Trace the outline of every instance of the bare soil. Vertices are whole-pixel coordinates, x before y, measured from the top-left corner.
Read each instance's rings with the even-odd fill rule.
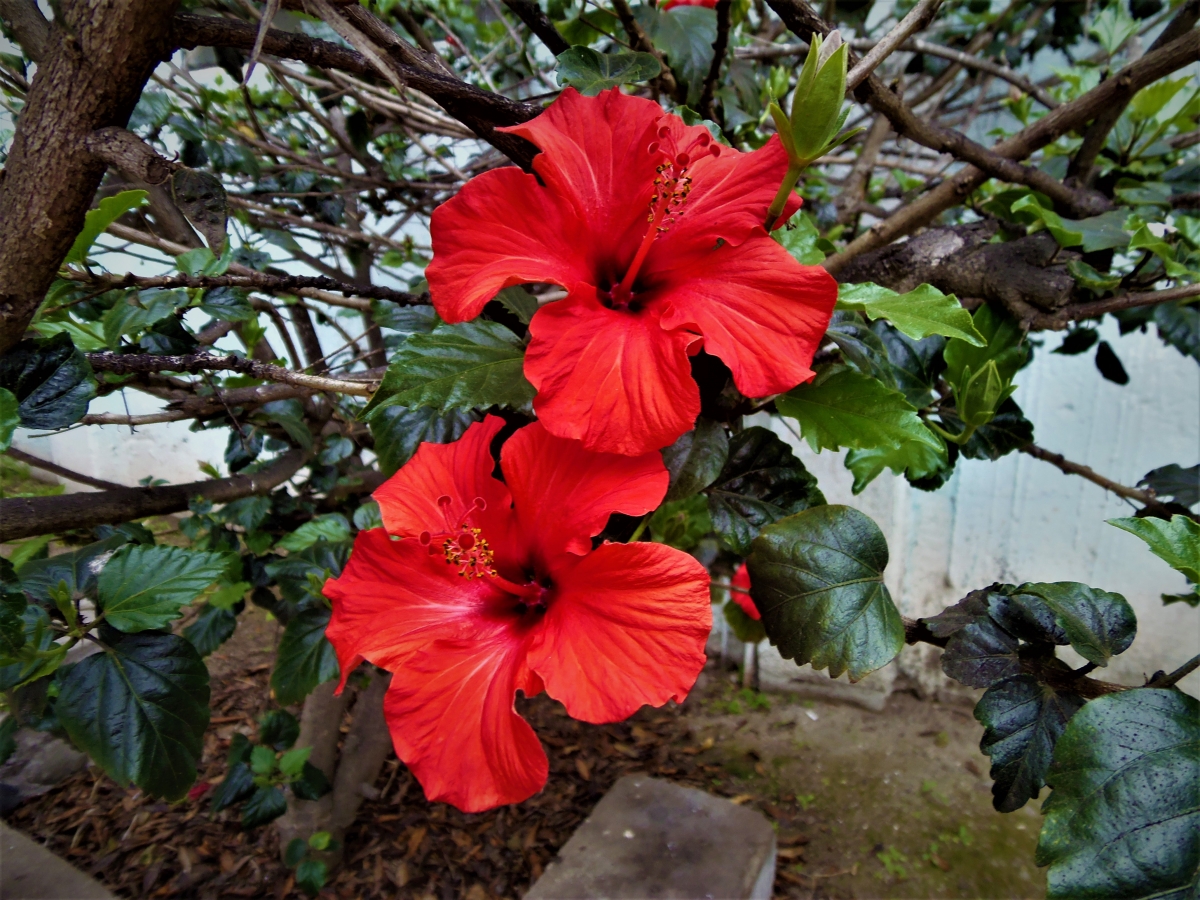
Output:
[[[707,790],[763,811],[779,832],[780,857],[774,894],[799,898],[1030,898],[1044,895],[1044,878],[1031,861],[1041,817],[1032,807],[1004,817],[991,809],[986,757],[978,752],[980,730],[967,707],[922,702],[907,694],[894,695],[881,713],[844,705],[740,691],[712,664],[687,702],[679,707],[643,710],[627,722],[597,727],[570,720],[560,705],[543,696],[518,704],[539,734],[550,759],[550,779],[544,791],[522,804],[472,816],[425,800],[418,784],[393,756],[376,782],[379,798],[365,802],[346,840],[346,863],[321,893],[325,898],[519,898],[618,777],[638,771]],[[281,863],[273,826],[243,833],[236,808],[211,816],[207,792],[171,805],[118,786],[93,767],[18,808],[8,821],[125,897],[299,897],[291,872]],[[211,658],[213,717],[206,740],[199,781],[212,785],[222,778],[228,742],[235,731],[254,733],[257,717],[270,707],[268,676],[279,627],[256,608],[248,608],[233,639]]]

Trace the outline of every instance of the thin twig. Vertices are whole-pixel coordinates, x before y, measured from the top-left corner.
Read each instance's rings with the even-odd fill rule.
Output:
[[[942,0],[920,0],[914,8],[881,40],[859,61],[847,75],[846,88],[848,93],[852,92],[873,73],[880,63],[898,49],[912,34],[925,28],[935,15]]]

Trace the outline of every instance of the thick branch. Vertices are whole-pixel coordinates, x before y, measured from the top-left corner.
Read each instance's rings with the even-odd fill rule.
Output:
[[[0,0],[0,18],[10,27],[15,38],[27,57],[34,62],[40,62],[49,36],[50,24],[39,10],[35,0]]]
[[[26,453],[14,447],[10,447],[6,452],[7,456],[26,465],[51,473],[75,482],[104,490],[125,489],[124,485],[106,481],[82,474]]]
[[[569,44],[562,36],[552,22],[537,3],[532,0],[504,0],[505,5],[535,34],[550,51],[556,57],[570,48]]]
[[[715,8],[718,29],[713,45],[713,57],[703,87],[697,109],[707,118],[711,120],[716,118],[713,104],[715,88],[720,76],[721,69],[728,46],[732,0],[718,0]]]
[[[383,713],[383,703],[392,675],[384,671],[374,671],[367,687],[360,691],[352,712],[352,722],[343,742],[336,774],[333,780],[332,807],[332,826],[339,832],[344,832],[353,823],[365,795],[364,791],[372,788],[382,766],[393,746],[388,725]]]
[[[302,374],[280,367],[238,357],[230,356],[220,357],[201,354],[177,356],[164,356],[145,354],[92,353],[87,355],[93,370],[118,374],[157,372],[179,372],[196,373],[204,371],[234,371],[260,379],[320,391],[328,391],[366,397],[373,395],[373,387],[367,383]]]
[[[284,454],[270,466],[251,475],[242,474],[226,478],[184,484],[142,488],[128,488],[45,497],[0,499],[0,543],[28,537],[182,512],[194,498],[200,497],[216,503],[225,503],[244,497],[268,492],[294,475],[307,462],[308,454],[300,450],[293,450]]]
[[[169,0],[103,0],[64,2],[59,5],[60,16],[51,26],[42,61],[18,120],[0,191],[0,354],[19,342],[79,230],[106,168],[86,147],[86,138],[99,128],[125,124],[154,66],[169,53],[170,24],[176,3]]]

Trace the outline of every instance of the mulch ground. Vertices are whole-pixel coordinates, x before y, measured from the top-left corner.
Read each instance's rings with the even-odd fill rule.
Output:
[[[377,782],[378,798],[364,803],[346,838],[345,863],[322,892],[325,898],[467,898],[520,897],[614,782],[625,774],[646,773],[755,805],[779,824],[783,859],[802,860],[805,837],[794,831],[799,812],[791,796],[756,797],[719,766],[705,763],[704,748],[689,732],[686,708],[645,709],[623,724],[592,726],[569,719],[560,705],[543,696],[521,703],[521,711],[536,729],[551,761],[547,788],[524,803],[481,814],[465,814],[443,804],[429,804],[407,768],[393,757],[385,764]],[[276,831],[271,825],[246,833],[241,829],[237,807],[211,816],[207,795],[170,804],[121,788],[92,766],[13,812],[8,822],[125,897],[299,897],[291,872],[280,862]],[[223,776],[228,742],[235,729],[247,731],[267,707],[270,649],[259,642],[257,650],[212,666],[213,716],[201,765],[200,781],[216,782]],[[812,886],[781,867],[775,895],[813,897]]]

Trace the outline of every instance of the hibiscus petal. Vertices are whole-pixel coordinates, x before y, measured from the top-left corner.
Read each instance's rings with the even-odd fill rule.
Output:
[[[322,592],[333,602],[333,613],[325,634],[338,655],[343,682],[363,659],[394,672],[402,669],[411,655],[422,650],[436,637],[451,637],[483,627],[495,617],[495,608],[508,598],[487,579],[466,579],[439,554],[433,555],[415,540],[394,541],[383,528],[358,533],[349,561],[339,578],[327,580]]]
[[[428,800],[448,802],[464,812],[477,812],[526,799],[544,787],[548,773],[548,760],[531,726],[515,712],[514,701],[524,663],[525,645],[506,628],[464,640],[438,640],[394,674],[383,707],[397,754],[409,767],[423,787]]]
[[[543,307],[534,315],[530,327],[532,337],[524,364],[525,374],[538,390],[533,406],[550,434],[581,441],[590,450],[636,456],[667,446],[692,427],[700,408],[699,390],[691,376],[688,349],[698,338],[680,331],[664,332],[653,312],[632,313],[605,308],[596,299],[594,289],[581,289],[565,299]]]
[[[737,569],[731,581],[732,590],[730,592],[730,597],[742,610],[750,618],[757,621],[761,620],[761,615],[750,594],[751,584],[748,568],[743,561]]]
[[[607,258],[624,263],[631,259],[646,229],[646,218],[659,159],[649,153],[649,145],[657,139],[656,132],[664,110],[655,102],[622,93],[617,87],[601,92],[597,97],[585,97],[568,87],[545,111],[528,122],[499,130],[518,135],[535,144],[542,152],[534,158],[533,166],[549,190],[564,198],[571,198],[581,216],[587,219],[594,243],[608,249]]]
[[[800,265],[779,245],[764,234],[736,246],[727,245],[705,250],[693,248],[670,257],[652,255],[647,262],[647,281],[656,286],[653,303],[661,305],[663,329],[691,329],[703,334],[705,351],[725,361],[739,390],[748,397],[763,397],[787,391],[812,377],[811,361],[822,339],[837,299],[837,282],[821,267]]]
[[[541,186],[533,175],[506,166],[473,178],[457,195],[434,210],[431,220],[433,259],[426,270],[433,305],[444,320],[451,323],[472,320],[503,287],[532,282],[551,282],[569,288],[592,275],[588,253],[594,242],[589,238],[571,200]]]
[[[779,189],[788,166],[787,154],[777,136],[773,136],[762,148],[748,154],[719,144],[720,155],[715,157],[702,152],[689,166],[688,173],[692,180],[690,193],[675,221],[650,250],[650,258],[671,256],[690,249],[709,250],[720,240],[735,246],[755,234],[763,234],[767,210]],[[680,135],[674,139],[683,147],[693,140],[695,131],[707,132],[702,126],[685,127],[675,115],[663,119]],[[793,192],[777,225],[784,223],[802,204]]]
[[[512,495],[518,526],[541,560],[548,560],[564,551],[583,556],[592,550],[590,538],[600,532],[613,512],[639,516],[657,507],[667,490],[669,476],[658,451],[634,457],[588,451],[577,441],[554,437],[537,421],[517,432],[504,446],[501,457],[503,473]]]
[[[460,439],[448,444],[422,443],[411,460],[372,494],[379,505],[385,528],[392,534],[401,537],[418,537],[424,530],[433,533],[453,529],[462,517],[470,511],[470,523],[484,529],[486,536],[498,537],[507,530],[511,516],[509,491],[492,475],[495,465],[490,449],[491,442],[505,424],[503,419],[490,415],[481,422],[472,424]],[[474,509],[477,497],[485,502],[484,510]],[[445,496],[451,499],[444,506],[437,501]]]
[[[640,542],[629,544],[605,544],[576,563],[566,556],[559,559],[566,564],[553,573],[555,592],[529,650],[529,666],[542,677],[548,694],[563,703],[572,717],[596,724],[623,720],[645,704],[658,706],[670,699],[683,701],[705,662],[705,646],[712,622],[708,572],[688,554],[658,543]]]

